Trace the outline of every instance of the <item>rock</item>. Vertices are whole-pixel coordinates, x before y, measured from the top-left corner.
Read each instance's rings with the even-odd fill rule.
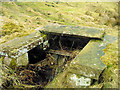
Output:
[[[9,66],[11,61],[12,61],[12,59],[7,57],[5,57],[3,61],[3,63]]]
[[[54,25],[50,25],[43,27],[42,31],[40,28],[40,32],[44,33],[45,34],[51,34],[51,33],[55,35],[55,34],[58,35],[66,35],[79,37],[82,36],[92,38],[101,38],[99,39],[103,38],[104,33],[104,29],[89,27],[75,26],[60,25],[56,25],[52,24]]]
[[[115,19],[116,18],[110,18],[109,23],[114,26],[117,22]]]
[[[89,42],[81,51],[75,58],[76,59],[73,59],[69,68],[69,70],[72,74],[73,73],[84,76],[90,78],[98,80],[100,75],[102,72],[106,67],[106,66],[103,62],[102,64],[101,57],[102,56],[104,55],[103,49],[106,48],[107,45],[112,42],[116,40],[117,38],[113,36],[107,35],[105,35],[104,38],[103,42],[102,40],[93,40],[89,41]]]
[[[17,66],[22,66],[20,65],[26,66],[29,62],[28,57],[28,53],[26,53],[16,59],[8,57],[4,57],[3,62],[4,64],[13,68]]]
[[[102,19],[104,23],[104,24],[108,22],[109,20],[109,16],[105,15]]]
[[[90,86],[91,84],[91,79],[90,78],[86,78],[82,76],[78,77],[77,78],[76,74],[73,74],[70,78],[71,82],[75,82],[75,85],[78,86]]]
[[[113,36],[107,35],[105,35],[103,40],[91,40],[81,51],[71,62],[69,67],[61,73],[56,76],[52,82],[48,84],[45,88],[80,88],[84,86],[90,86],[93,81],[93,79],[98,80],[100,75],[106,67],[106,66],[101,60],[101,56],[105,55],[104,54],[103,49],[110,43],[114,42],[117,38]]]
[[[44,36],[43,34],[41,35],[39,31],[36,31],[27,36],[22,37],[18,37],[14,39],[4,43],[0,45],[0,55],[1,55],[5,57],[3,61],[6,65],[13,67],[21,65],[27,65],[29,63],[28,58],[28,54],[27,52],[32,49],[36,47],[37,46],[41,46],[39,45],[43,44],[42,48],[45,50],[48,46],[48,41],[45,40],[47,39],[45,34]]]
[[[16,59],[16,65],[18,66],[22,66],[20,65],[26,66],[29,62],[28,57],[28,53],[26,53]]]

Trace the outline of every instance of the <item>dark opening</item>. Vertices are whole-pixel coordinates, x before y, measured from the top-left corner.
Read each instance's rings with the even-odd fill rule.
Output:
[[[59,36],[53,35],[49,37],[53,37],[49,40],[50,48],[50,49],[59,50],[64,49],[62,50],[72,51],[76,49],[80,49],[81,50],[85,47],[88,42],[89,42],[90,38],[85,37],[81,37],[67,36]]]
[[[40,46],[38,46],[32,49],[28,52],[29,64],[34,64],[46,58],[46,54],[45,51],[40,48]]]
[[[44,88],[45,84],[46,86],[48,82],[52,81],[57,74],[61,72],[65,69],[65,65],[69,66],[70,62],[74,59],[74,57],[78,54],[73,52],[76,51],[80,52],[85,46],[89,41],[90,39],[85,37],[81,37],[67,36],[62,36],[50,35],[49,40],[49,48],[46,48],[48,49],[44,51],[40,46],[38,46],[34,48],[28,52],[29,61],[29,65],[26,67],[18,67],[18,74],[22,76],[21,79],[21,80],[23,84],[35,85],[39,85],[41,87],[39,88]],[[55,52],[51,52],[52,49]],[[67,54],[69,55],[66,55]],[[73,55],[74,54],[76,55]]]

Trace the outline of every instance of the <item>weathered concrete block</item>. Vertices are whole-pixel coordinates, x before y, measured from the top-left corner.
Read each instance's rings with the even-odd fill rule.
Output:
[[[12,66],[16,67],[17,66],[22,66],[20,65],[26,66],[29,62],[28,57],[28,53],[26,53],[17,58],[16,59],[8,57],[4,57],[3,62],[5,64],[12,67]]]
[[[28,53],[26,53],[16,59],[16,65],[19,66],[21,65],[26,66],[29,62],[28,57]]]
[[[0,45],[0,55],[3,56],[4,56],[4,58],[3,63],[4,63],[9,66],[13,66],[14,64],[14,66],[27,65],[29,62],[28,58],[28,54],[27,52],[32,49],[36,47],[37,46],[43,45],[42,46],[42,48],[45,50],[49,45],[47,40],[46,35],[42,34],[38,31],[36,31],[30,34],[30,35],[22,37],[18,37],[14,39]]]
[[[89,78],[86,78],[82,76],[78,77],[77,76],[76,74],[72,74],[70,77],[69,83],[73,84],[74,83],[76,84],[74,85],[78,87],[81,86],[90,86],[92,82],[93,81]]]
[[[101,56],[105,55],[104,54],[103,49],[105,49],[108,44],[111,43],[117,39],[117,38],[113,36],[105,35],[104,40],[91,40],[83,49],[75,58],[74,61],[73,59],[69,68],[69,71],[75,74],[77,74],[87,77],[94,79],[97,79],[98,80],[101,73],[105,68],[106,66],[101,60]]]
[[[100,75],[102,72],[106,67],[105,63],[104,65],[100,58],[104,55],[103,49],[107,47],[106,46],[110,43],[114,42],[117,38],[113,36],[107,35],[105,35],[103,40],[91,40],[72,61],[70,65],[66,70],[61,73],[56,77],[55,78],[52,82],[47,85],[46,88],[63,88],[67,87],[72,88],[77,88],[83,86],[90,86],[90,83],[91,85],[93,79],[94,79],[98,80]]]
[[[86,27],[84,26],[85,27],[79,26],[74,26],[60,25],[49,25],[47,26],[46,26],[42,28],[38,29],[39,31],[40,29],[40,32],[48,34],[53,34],[65,36],[65,35],[74,36],[78,36],[76,37],[82,36],[92,38],[98,38],[102,39],[104,35],[104,29],[100,28],[87,27],[86,25]]]
[[[3,62],[5,64],[9,66],[12,60],[12,58],[6,57],[4,57]]]
[[[34,32],[27,36],[22,37],[18,37],[14,39],[0,45],[0,55],[13,58],[16,58],[26,53],[30,50],[38,45],[44,44],[42,43],[45,42],[47,38],[46,39],[46,35],[41,35],[39,31],[35,31],[37,32]]]

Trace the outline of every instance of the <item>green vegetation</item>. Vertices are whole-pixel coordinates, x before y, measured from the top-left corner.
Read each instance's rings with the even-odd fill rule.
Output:
[[[22,30],[24,30],[23,26],[19,26],[13,23],[6,23],[2,28],[2,36],[9,35],[13,33],[18,32]]]
[[[51,23],[55,23],[65,25],[74,25],[87,26],[96,27],[105,28],[106,32],[106,34],[112,35],[118,37],[118,13],[118,3],[111,2],[107,3],[100,3],[94,2],[90,3],[80,2],[72,2],[68,3],[66,2],[62,3],[62,2],[57,3],[53,2],[2,2],[2,35],[3,35],[0,39],[0,43],[3,43],[12,39],[16,37],[19,37],[27,35],[33,32],[35,28],[37,28]],[[118,41],[115,41],[117,42],[108,45],[107,48],[104,49],[105,54],[101,59],[107,66],[107,67],[104,73],[103,73],[101,82],[102,82],[105,88],[117,88],[118,86]],[[102,83],[97,83],[96,86],[101,84]]]

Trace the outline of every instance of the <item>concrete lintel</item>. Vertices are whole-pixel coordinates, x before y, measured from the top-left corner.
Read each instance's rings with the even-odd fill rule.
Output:
[[[39,31],[36,31],[27,36],[22,37],[18,37],[14,39],[0,45],[0,55],[1,55],[12,58],[17,58],[26,53],[30,50],[38,45],[39,45],[43,44],[44,40],[45,42],[47,38],[46,39],[46,35],[41,35]]]
[[[84,26],[74,26],[60,25],[56,25],[52,24],[54,25],[43,26],[45,27],[38,29],[36,29],[43,33],[47,34],[60,35],[65,36],[66,35],[80,37],[80,36],[92,38],[97,38],[102,39],[104,35],[104,33],[105,33],[103,28],[96,28]]]

